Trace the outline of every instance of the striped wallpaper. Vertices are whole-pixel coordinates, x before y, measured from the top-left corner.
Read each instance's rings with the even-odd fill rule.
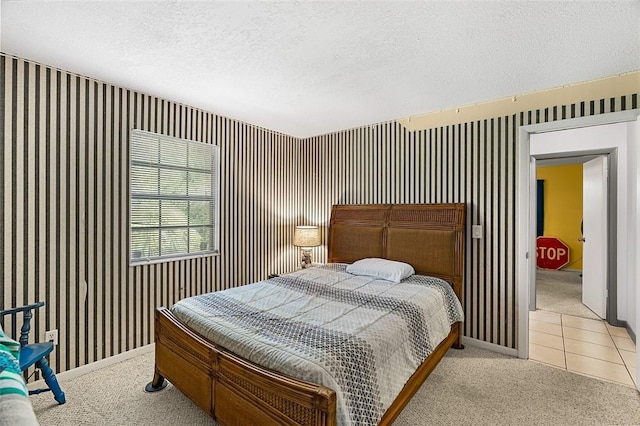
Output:
[[[295,269],[299,254],[291,244],[294,224],[320,224],[325,234],[332,203],[467,202],[469,227],[474,222],[485,226],[485,239],[466,241],[465,335],[511,348],[516,345],[515,272],[516,137],[520,125],[637,108],[637,94],[571,104],[411,133],[394,121],[302,140],[141,93],[5,55],[0,55],[0,236],[1,308],[44,300],[47,304],[35,318],[33,334],[42,339],[46,330],[59,328],[60,343],[51,358],[55,370],[61,372],[153,342],[153,311],[156,306],[168,306],[182,297],[244,284],[265,278],[270,273]],[[132,267],[128,263],[128,133],[134,128],[219,145],[221,149],[221,255]],[[314,249],[314,261],[326,260],[326,247]]]
[[[465,277],[464,300],[466,314],[465,335],[504,346],[514,347],[516,328],[515,264],[507,260],[514,257],[516,228],[515,223],[516,204],[515,179],[516,152],[514,142],[518,127],[526,118],[522,116],[509,116],[410,133],[398,123],[387,123],[311,139],[309,143],[317,154],[317,174],[324,177],[317,198],[308,203],[311,210],[321,212],[323,222],[328,217],[331,202],[352,203],[414,203],[467,202]],[[486,238],[471,241],[471,224],[483,224]]]
[[[409,131],[397,122],[383,123],[308,139],[303,142],[303,151],[308,160],[309,185],[303,207],[307,217],[327,227],[332,203],[413,203],[462,202],[467,204],[464,301],[466,317],[464,332],[466,336],[510,348],[516,348],[517,334],[515,251],[516,247],[517,173],[517,140],[519,126],[638,108],[638,93],[627,96],[590,100],[568,105],[552,105],[547,108],[420,131]],[[484,239],[471,239],[471,224],[481,224],[484,228]]]
[[[59,328],[60,343],[51,358],[55,371],[64,371],[153,342],[153,311],[156,306],[168,306],[183,297],[261,280],[270,273],[292,270],[296,265],[295,249],[291,244],[294,223],[302,219],[297,212],[299,140],[189,107],[5,55],[0,55],[0,205],[0,283],[0,307],[7,308],[45,300],[33,324],[32,336],[43,340],[45,330]],[[129,131],[134,128],[219,145],[221,150],[222,255],[132,267],[128,263]]]

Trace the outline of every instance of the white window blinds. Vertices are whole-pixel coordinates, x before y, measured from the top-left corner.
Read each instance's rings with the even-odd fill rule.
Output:
[[[133,129],[131,134],[130,203],[130,255],[131,263],[147,262],[170,258],[189,257],[218,252],[219,148],[214,145],[191,141]]]

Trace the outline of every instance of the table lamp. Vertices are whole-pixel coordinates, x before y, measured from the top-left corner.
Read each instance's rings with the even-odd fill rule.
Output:
[[[311,248],[320,245],[320,234],[318,226],[296,226],[294,236],[294,240],[293,245],[301,248],[302,254],[301,267],[304,268],[311,266]]]

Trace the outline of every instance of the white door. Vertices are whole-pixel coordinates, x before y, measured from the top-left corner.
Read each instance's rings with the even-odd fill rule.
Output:
[[[600,156],[583,164],[583,236],[584,240],[583,251],[582,302],[597,315],[604,319],[606,315],[607,262],[607,157]]]

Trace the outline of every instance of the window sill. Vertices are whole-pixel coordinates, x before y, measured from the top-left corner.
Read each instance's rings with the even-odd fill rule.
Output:
[[[129,266],[133,267],[152,264],[165,263],[180,261],[186,260],[195,259],[206,257],[215,257],[221,254],[218,250],[218,252],[209,252],[190,255],[172,257],[153,259],[138,259],[134,260],[130,259]]]

